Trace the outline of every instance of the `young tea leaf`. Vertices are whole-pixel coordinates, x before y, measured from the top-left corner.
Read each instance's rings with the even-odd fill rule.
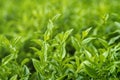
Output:
[[[11,77],[10,80],[17,80],[17,75],[15,75]]]
[[[41,66],[39,61],[35,59],[32,59],[32,61],[36,71],[38,72],[42,72],[41,71],[40,65]]]
[[[62,40],[63,38],[62,43],[64,43],[73,30],[74,29],[71,29],[67,31],[63,34],[63,37]]]
[[[86,30],[82,32],[82,39],[83,39],[87,36],[89,32],[92,28],[91,26],[90,28],[89,28]]]
[[[79,42],[76,38],[72,37],[71,36],[71,40],[73,45],[78,52],[80,48],[80,43]]]

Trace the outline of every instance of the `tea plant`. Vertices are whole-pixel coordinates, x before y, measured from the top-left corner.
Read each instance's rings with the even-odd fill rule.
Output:
[[[49,0],[51,1],[45,0],[20,0],[22,1],[14,0],[1,0],[0,3],[0,61],[0,80],[119,80],[120,78],[120,42],[119,44],[120,38],[120,15],[119,8],[120,10],[119,0],[88,0]]]

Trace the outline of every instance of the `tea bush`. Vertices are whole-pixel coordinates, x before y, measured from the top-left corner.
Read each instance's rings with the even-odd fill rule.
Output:
[[[119,80],[120,78],[120,42],[119,44],[120,38],[120,4],[119,6],[120,0],[0,0],[0,80]]]

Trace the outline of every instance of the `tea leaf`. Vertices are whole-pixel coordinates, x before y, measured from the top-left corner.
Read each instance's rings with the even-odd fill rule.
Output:
[[[92,28],[91,26],[90,28],[89,28],[82,32],[82,39],[83,39],[87,36],[89,32]]]
[[[97,75],[97,74],[96,70],[90,67],[85,64],[83,65],[85,65],[85,69],[88,75],[95,78]]]
[[[17,75],[15,75],[11,77],[10,80],[17,80]]]
[[[72,37],[71,36],[71,40],[73,45],[78,52],[80,48],[80,44],[76,38]]]
[[[71,29],[67,31],[63,34],[63,38],[62,43],[64,43],[73,30],[74,29]]]
[[[41,66],[39,61],[35,59],[32,59],[32,61],[36,71],[38,72],[42,72],[41,71],[40,65]]]
[[[96,38],[90,37],[85,39],[82,41],[83,46],[84,45],[87,44],[91,41],[95,39]]]

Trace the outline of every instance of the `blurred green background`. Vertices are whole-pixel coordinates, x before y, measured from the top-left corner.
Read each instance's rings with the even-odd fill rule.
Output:
[[[100,27],[102,33],[106,32],[106,33],[112,30],[116,27],[114,24],[114,22],[119,22],[120,18],[119,13],[120,15],[120,9],[119,0],[0,0],[0,34],[2,34],[7,35],[11,37],[15,36],[15,35],[26,36],[32,35],[32,33],[37,32],[44,32],[46,29],[46,25],[51,18],[58,14],[61,14],[60,18],[55,22],[57,30],[58,30],[57,32],[66,30],[72,28],[74,28],[74,32],[78,32],[83,29],[87,27]],[[106,16],[110,17],[109,18],[108,22],[106,23],[107,25],[104,24],[104,21]],[[13,32],[14,34],[13,36]],[[104,30],[106,31],[103,31]]]

